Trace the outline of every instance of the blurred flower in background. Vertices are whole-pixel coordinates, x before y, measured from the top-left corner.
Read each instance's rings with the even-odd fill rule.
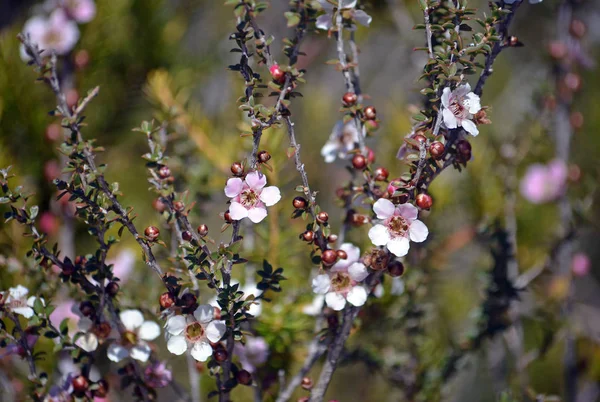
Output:
[[[557,160],[553,160],[546,165],[536,164],[529,166],[520,184],[520,190],[522,195],[530,202],[535,204],[539,204],[555,200],[564,192],[568,175],[568,170],[566,165],[561,161]]]

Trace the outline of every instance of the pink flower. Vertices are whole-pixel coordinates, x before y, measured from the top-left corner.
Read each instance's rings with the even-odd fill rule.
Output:
[[[591,266],[591,262],[589,258],[586,254],[582,253],[576,253],[573,257],[571,267],[573,274],[580,277],[585,276],[589,273]]]
[[[62,55],[66,54],[73,49],[79,38],[79,30],[76,23],[68,19],[65,13],[62,9],[57,9],[47,18],[36,16],[29,19],[23,28],[23,32],[30,35],[31,40],[39,46],[40,50],[44,50],[42,56],[48,56],[53,49],[57,54]],[[26,60],[30,58],[25,54],[24,47],[21,47],[21,56]]]
[[[415,242],[422,242],[428,237],[428,229],[423,222],[417,220],[418,214],[418,209],[413,205],[408,203],[395,206],[391,201],[381,198],[373,205],[373,209],[379,219],[384,221],[371,228],[368,234],[373,244],[377,246],[386,246],[390,252],[399,257],[405,256],[410,248],[409,239]]]
[[[135,265],[136,260],[136,256],[134,252],[130,249],[126,249],[119,252],[116,257],[108,262],[109,264],[113,264],[113,274],[121,280],[121,283],[124,283],[129,277]]]
[[[167,369],[164,362],[156,362],[146,367],[145,372],[144,370],[145,379],[148,385],[153,388],[163,388],[167,386],[172,380],[172,375],[171,371]]]
[[[267,215],[266,206],[271,206],[277,203],[281,198],[279,189],[275,186],[265,187],[266,183],[266,176],[258,171],[249,172],[243,182],[241,178],[230,178],[227,182],[225,189],[225,193],[227,197],[231,198],[231,204],[229,210],[232,219],[239,220],[248,217],[252,222],[257,223],[261,222]]]
[[[94,0],[59,0],[59,6],[63,8],[70,18],[74,20],[78,23],[86,23],[90,21],[95,17],[96,13],[96,6]]]
[[[520,187],[521,194],[529,201],[535,204],[545,203],[553,200],[559,197],[564,192],[566,181],[568,174],[567,167],[562,161],[554,160],[547,165],[535,164],[530,166],[521,182]]]
[[[243,369],[252,372],[256,371],[256,368],[266,362],[268,357],[269,351],[268,345],[263,337],[246,337],[246,344],[235,343],[234,348],[234,354],[238,355]]]

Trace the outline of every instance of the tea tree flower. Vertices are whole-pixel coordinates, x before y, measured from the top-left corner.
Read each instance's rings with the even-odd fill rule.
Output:
[[[85,23],[89,22],[95,18],[96,12],[96,6],[94,0],[58,0],[58,4],[63,8],[70,18],[74,20],[78,23]]]
[[[236,220],[240,220],[247,217],[254,223],[260,223],[267,215],[266,207],[274,205],[282,198],[279,189],[275,186],[265,187],[267,182],[265,175],[257,171],[249,172],[244,180],[237,177],[228,179],[225,189],[225,193],[227,197],[231,198],[231,204],[229,208],[231,219]]]
[[[410,247],[409,240],[416,242],[422,242],[428,237],[428,229],[425,224],[417,219],[418,215],[418,209],[413,205],[408,203],[395,206],[391,201],[381,198],[373,205],[373,209],[377,216],[382,222],[373,226],[368,233],[369,237],[374,245],[379,246],[386,246],[390,252],[399,257],[406,256]]]
[[[144,371],[144,377],[148,385],[153,388],[163,388],[167,386],[172,380],[172,373],[166,366],[165,362],[158,362],[148,365]]]
[[[522,195],[529,201],[535,204],[540,204],[554,200],[560,196],[564,191],[568,174],[567,166],[561,160],[554,160],[546,165],[538,164],[531,165],[527,170],[520,184],[520,190]]]
[[[338,6],[338,0],[319,0],[322,9],[325,13],[317,18],[316,25],[317,29],[327,30],[332,29],[335,23],[334,19]],[[372,20],[371,16],[361,10],[354,10],[358,0],[342,0],[342,10],[352,10],[352,15],[354,20],[364,26],[369,26]]]
[[[24,25],[23,32],[30,35],[31,41],[37,43],[40,49],[43,50],[42,56],[48,56],[53,49],[57,54],[62,55],[66,54],[73,49],[79,38],[80,33],[76,23],[69,19],[62,9],[56,9],[48,18],[37,16],[30,18]],[[22,45],[21,52],[23,59],[29,59],[24,50]]]
[[[189,349],[193,358],[199,361],[205,361],[212,355],[213,351],[210,342],[218,342],[224,335],[226,331],[226,326],[224,321],[218,320],[214,320],[214,308],[210,305],[201,305],[194,311],[193,315],[183,315],[173,316],[168,319],[166,325],[166,330],[168,334],[167,349],[172,353],[176,355],[181,355]]]
[[[321,150],[321,155],[323,156],[326,163],[330,163],[334,162],[336,158],[344,159],[348,156],[348,152],[355,148],[355,144],[359,142],[359,132],[353,120],[344,124],[342,121],[337,122],[332,131],[328,140]]]
[[[252,373],[256,371],[257,367],[263,364],[267,361],[269,350],[268,345],[263,337],[253,337],[247,336],[245,344],[236,343],[234,347],[234,354],[238,355],[243,369]]]
[[[129,356],[139,361],[146,362],[150,356],[151,352],[150,347],[146,341],[151,341],[157,338],[160,334],[160,328],[158,324],[152,321],[145,321],[141,312],[137,310],[126,310],[121,312],[119,316],[125,328],[125,332],[119,341],[113,343],[109,346],[107,351],[108,357],[111,361],[118,362]]]
[[[27,298],[29,291],[27,288],[21,285],[17,285],[16,287],[11,288],[5,293],[0,301],[8,310],[16,314],[19,314],[28,319],[34,315],[33,307],[36,299],[35,295]],[[43,299],[40,300],[44,303]]]
[[[472,92],[470,85],[467,83],[457,87],[453,92],[449,87],[445,87],[441,98],[442,106],[443,122],[448,129],[454,129],[458,127],[463,127],[470,135],[477,136],[479,132],[476,125],[473,121],[474,115],[481,110],[480,97]]]

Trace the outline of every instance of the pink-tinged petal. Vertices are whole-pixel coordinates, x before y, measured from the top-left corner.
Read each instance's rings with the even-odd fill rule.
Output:
[[[112,361],[117,363],[121,361],[129,356],[129,353],[127,349],[120,345],[116,343],[112,343],[108,348],[107,351],[107,355],[108,359]]]
[[[78,338],[75,342],[75,344],[88,353],[96,350],[98,346],[98,340],[96,336],[92,333],[86,333]]]
[[[220,320],[216,320],[211,322],[206,326],[205,330],[206,336],[211,342],[215,343],[221,340],[221,338],[225,335],[226,331],[226,326],[225,321]]]
[[[377,246],[383,246],[387,244],[390,240],[390,236],[388,230],[385,226],[381,225],[375,225],[369,230],[368,235],[373,244]]]
[[[378,219],[386,219],[394,215],[395,209],[395,205],[391,201],[381,198],[375,202],[373,206],[373,210],[376,214]]]
[[[224,192],[225,190],[225,195],[230,198],[234,198],[235,197],[241,193],[243,188],[243,182],[241,178],[231,178],[227,180],[227,182]]]
[[[573,274],[580,277],[586,276],[590,271],[591,266],[591,262],[589,258],[586,254],[582,253],[576,253],[573,257],[571,267]]]
[[[398,237],[390,240],[386,245],[389,251],[398,257],[403,257],[408,253],[410,246],[408,238],[404,237]]]
[[[397,207],[397,213],[409,221],[412,221],[418,218],[418,208],[412,204],[408,203],[404,203],[406,204],[402,204]]]
[[[126,330],[130,331],[134,331],[140,328],[144,321],[144,318],[142,314],[139,310],[129,309],[131,310],[125,310],[120,313],[120,318]]]
[[[187,324],[184,316],[179,315],[177,316],[173,316],[168,319],[166,325],[166,329],[169,334],[174,335],[178,335],[182,334],[185,329]]]
[[[552,183],[557,183],[557,187],[562,187],[568,176],[568,171],[567,167],[563,161],[559,160],[553,160],[547,164],[547,174],[549,181],[554,182]]]
[[[367,299],[368,295],[366,289],[362,286],[354,286],[348,293],[346,297],[347,301],[351,304],[357,307],[363,306]]]
[[[203,362],[207,360],[212,354],[212,348],[208,342],[196,342],[193,346],[190,352],[192,356],[195,360]]]
[[[253,171],[253,172],[248,173],[245,179],[247,185],[251,188],[255,190],[260,190],[266,185],[267,181],[266,175],[262,174],[262,173],[257,171]]]
[[[244,218],[248,217],[248,210],[243,206],[239,203],[235,202],[231,202],[229,209],[230,215],[233,220],[240,220]]]
[[[340,311],[341,310],[345,307],[346,303],[346,299],[340,294],[334,292],[330,292],[325,295],[325,300],[327,305],[331,308],[336,311]]]
[[[125,282],[129,277],[135,266],[136,258],[136,254],[130,249],[124,249],[117,254],[116,258],[108,262],[113,265],[113,274],[120,279],[121,279],[121,283]]]
[[[443,115],[443,119],[445,126],[449,129],[453,129],[457,128],[458,124],[457,118],[456,117],[448,108],[444,108],[442,113]]]
[[[138,331],[139,336],[141,340],[151,341],[157,338],[160,334],[160,326],[156,322],[150,321],[145,321],[140,327]]]
[[[75,5],[75,6],[70,9],[69,8],[69,12],[78,23],[86,23],[90,21],[95,17],[96,13],[96,6],[93,0],[78,0]]]
[[[450,100],[451,90],[449,87],[445,87],[442,94],[441,101],[444,108],[448,108],[450,105]]]
[[[333,26],[332,15],[330,14],[325,14],[318,17],[317,16],[316,24],[316,28],[319,29],[324,30],[328,30],[332,28]]]
[[[142,362],[147,362],[151,354],[151,348],[146,344],[139,344],[137,345],[136,345],[131,349],[130,354],[132,358]]]
[[[360,24],[367,27],[369,26],[372,20],[372,17],[363,11],[362,10],[359,10],[355,11],[354,19]]]
[[[462,120],[462,127],[470,134],[475,137],[479,134],[479,131],[475,123],[470,120],[466,119]]]
[[[67,15],[62,8],[56,8],[50,15],[48,21],[50,25],[54,28],[59,28],[69,22],[69,19]]]
[[[418,243],[425,241],[428,236],[428,229],[424,223],[419,220],[416,220],[411,223],[409,230],[409,235],[411,240]]]
[[[195,310],[193,314],[194,316],[199,322],[204,324],[209,323],[213,320],[214,320],[214,314],[215,310],[213,306],[209,304],[202,304],[204,305],[199,305],[197,309]]]
[[[12,312],[23,316],[28,319],[34,316],[34,310],[30,307],[18,307],[16,308],[12,308]]]
[[[267,212],[266,208],[262,207],[255,207],[248,210],[248,218],[254,223],[259,223],[267,216]]]
[[[314,293],[319,294],[326,294],[329,290],[331,286],[331,281],[329,275],[323,274],[319,275],[317,275],[312,281],[312,288]]]
[[[187,342],[184,336],[182,335],[180,336],[174,336],[170,337],[167,343],[167,349],[173,354],[178,355],[182,355],[187,349]]]
[[[265,205],[270,207],[280,201],[281,197],[280,190],[275,186],[268,186],[270,187],[265,187],[262,191],[260,195],[260,200],[265,203]]]
[[[349,266],[348,271],[349,274],[352,279],[358,282],[360,282],[364,280],[368,275],[368,271],[366,267],[363,263],[357,262],[356,262]]]
[[[546,184],[547,178],[545,165],[535,164],[530,166],[520,184],[520,190],[522,195],[529,201],[536,204],[548,201],[546,194]]]

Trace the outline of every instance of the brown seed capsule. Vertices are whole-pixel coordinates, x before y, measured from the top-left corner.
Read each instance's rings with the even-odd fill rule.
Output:
[[[89,386],[89,382],[87,378],[84,375],[80,375],[72,379],[72,381],[73,391],[77,394],[82,394],[86,392]]]
[[[374,173],[374,179],[377,181],[384,181],[388,179],[389,174],[388,170],[382,167],[380,167],[376,169]]]
[[[162,213],[167,209],[167,205],[160,200],[160,198],[158,198],[154,200],[152,204],[153,207],[157,212]]]
[[[305,209],[308,205],[308,203],[306,199],[300,196],[293,198],[293,207],[297,209]]]
[[[94,316],[96,312],[96,310],[93,304],[89,301],[84,301],[80,303],[79,308],[80,311],[82,315],[89,318],[90,317]]]
[[[370,252],[363,257],[364,264],[372,269],[377,271],[381,270],[386,269],[389,262],[389,257],[390,259],[389,253],[385,251],[378,248],[373,248]]]
[[[185,209],[185,204],[181,201],[175,201],[173,204],[175,211],[179,212],[183,212]]]
[[[433,158],[437,160],[442,158],[444,154],[445,148],[444,144],[438,141],[436,141],[430,144],[429,150],[430,154]]]
[[[232,223],[233,221],[231,217],[230,211],[228,209],[224,214],[224,219],[226,223]]]
[[[102,339],[103,339],[107,338],[110,334],[112,330],[112,329],[109,323],[105,322],[101,322],[94,325],[92,332],[98,337]]]
[[[271,156],[267,151],[263,150],[264,151],[260,151],[257,155],[258,160],[260,163],[264,163],[268,162],[271,158]]]
[[[160,167],[158,171],[158,174],[161,179],[166,179],[170,177],[171,176],[171,172],[169,167],[165,165],[164,165]]]
[[[329,266],[334,264],[337,260],[338,256],[335,250],[329,249],[326,250],[321,253],[321,258],[324,265]]]
[[[145,236],[151,241],[155,241],[159,236],[160,235],[160,231],[157,227],[153,226],[150,226],[146,228],[144,232]]]
[[[94,397],[103,398],[105,398],[108,394],[109,389],[109,385],[107,381],[103,379],[101,379],[96,383],[97,387],[96,389],[92,391]]]
[[[327,242],[331,244],[332,244],[338,241],[338,236],[336,234],[332,234],[327,237]]]
[[[228,352],[226,350],[222,349],[218,349],[213,351],[213,357],[217,362],[221,363],[227,360],[228,356]]]
[[[183,240],[188,242],[192,240],[192,235],[189,231],[186,231],[182,232],[182,238]]]
[[[235,162],[231,165],[230,169],[233,175],[236,176],[242,176],[244,172],[244,168],[242,164],[239,162]]]
[[[181,300],[180,298],[182,307],[191,309],[192,308],[197,304],[197,299],[195,295],[191,293],[186,293],[182,295]]]
[[[412,139],[416,141],[420,144],[426,144],[427,140],[427,139],[424,135],[420,134],[417,134],[413,136]],[[418,146],[412,146],[413,149],[419,150],[421,148]]]
[[[159,303],[162,309],[166,309],[172,307],[175,303],[175,297],[168,292],[164,292],[159,298]]]
[[[373,106],[369,106],[364,109],[364,115],[365,119],[370,120],[375,120],[377,116],[376,114],[376,110]]]
[[[113,281],[110,281],[106,286],[106,291],[110,296],[114,297],[118,294],[120,287],[118,283]]]
[[[354,168],[358,170],[362,170],[366,168],[367,164],[367,160],[364,156],[360,154],[355,154],[352,160],[352,164]]]
[[[388,264],[387,270],[388,274],[393,277],[399,277],[403,275],[405,271],[405,268],[402,262],[395,260]]]
[[[306,390],[308,390],[312,389],[313,385],[313,382],[311,378],[309,377],[304,377],[301,382],[301,387]]]
[[[344,106],[348,107],[352,106],[356,104],[358,98],[356,94],[351,92],[348,92],[344,94],[342,98],[342,102],[344,105]]]
[[[237,372],[236,377],[237,380],[240,384],[245,385],[251,385],[252,381],[252,375],[246,370],[241,370]]]
[[[322,211],[323,212],[318,213],[316,218],[319,223],[323,224],[327,222],[328,220],[328,215],[326,212]]]
[[[416,203],[419,208],[427,210],[431,208],[433,202],[431,196],[425,193],[421,193],[416,196]]]
[[[208,226],[206,224],[202,224],[197,227],[197,232],[201,237],[205,237],[208,234],[209,230]]]
[[[340,249],[336,251],[338,259],[346,260],[348,257],[347,252],[341,249]]]
[[[301,235],[303,240],[310,243],[311,242],[314,240],[315,233],[313,231],[307,230]]]

